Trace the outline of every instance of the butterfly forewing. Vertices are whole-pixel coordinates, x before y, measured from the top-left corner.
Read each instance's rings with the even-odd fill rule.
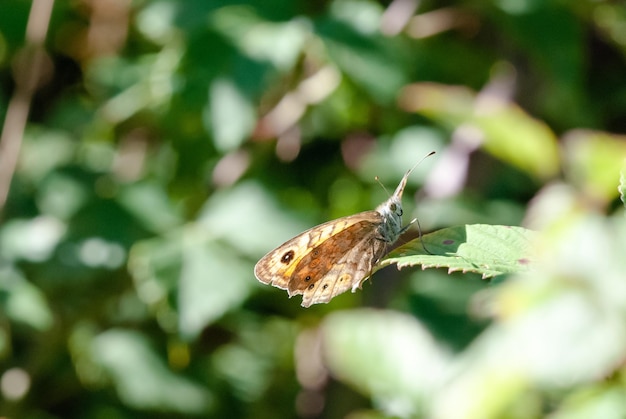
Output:
[[[351,242],[350,247],[331,267],[326,274],[314,283],[309,285],[304,291],[302,305],[308,307],[313,304],[326,303],[335,296],[350,289],[355,290],[368,278],[374,266],[387,251],[387,243],[371,233],[378,227],[372,224],[364,230],[359,231]]]

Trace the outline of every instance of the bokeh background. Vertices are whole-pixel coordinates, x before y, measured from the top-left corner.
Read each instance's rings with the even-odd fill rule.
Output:
[[[153,418],[157,417],[302,418],[626,418],[626,227],[618,190],[626,148],[626,8],[619,2],[601,0],[385,1],[363,0],[303,1],[2,0],[0,7],[0,116],[0,418]],[[430,151],[438,152],[415,169],[405,193],[405,220],[418,216],[423,232],[464,224],[522,225],[539,232],[532,273],[484,280],[478,276],[433,269],[380,270],[358,293],[341,295],[328,304],[304,309],[283,291],[258,283],[252,266],[265,253],[302,230],[327,220],[374,208],[388,196],[375,178],[392,191],[405,171]]]

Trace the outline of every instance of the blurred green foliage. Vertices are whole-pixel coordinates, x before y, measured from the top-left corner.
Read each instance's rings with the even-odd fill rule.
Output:
[[[626,416],[626,257],[626,229],[624,215],[626,132],[626,7],[614,1],[502,0],[487,2],[394,0],[272,1],[57,1],[48,20],[39,1],[3,0],[0,6],[0,111],[4,129],[0,151],[6,158],[17,144],[17,166],[0,168],[0,182],[10,182],[10,193],[0,212],[0,416],[10,418],[139,418],[143,417],[342,418],[422,417],[427,418],[621,418]],[[380,269],[359,293],[340,295],[327,305],[304,309],[284,292],[258,283],[252,274],[255,261],[284,240],[317,223],[374,207],[388,196],[373,178],[393,189],[404,172],[432,149],[439,152],[416,169],[405,192],[406,221],[417,215],[425,232],[466,224],[519,225],[539,231],[533,248],[537,266],[531,271],[484,281],[477,275],[441,270]],[[43,45],[34,44],[31,38],[49,22]],[[27,116],[24,132],[6,129]]]

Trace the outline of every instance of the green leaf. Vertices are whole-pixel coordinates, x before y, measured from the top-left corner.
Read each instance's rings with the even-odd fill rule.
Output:
[[[620,383],[603,383],[594,385],[589,388],[584,388],[568,396],[565,400],[560,409],[551,415],[551,419],[582,419],[596,417],[604,417],[621,418],[626,417],[626,399],[623,398],[624,391]]]
[[[145,182],[137,182],[124,187],[120,192],[118,197],[121,205],[134,215],[139,223],[148,230],[159,232],[174,228],[181,224],[181,218],[177,208],[176,208],[168,201],[168,197],[163,187],[156,182],[147,181]]]
[[[256,116],[251,102],[231,79],[225,78],[219,78],[212,83],[209,94],[209,105],[204,111],[204,120],[207,131],[212,132],[215,147],[222,152],[228,152],[237,149],[252,132],[256,122]]]
[[[269,193],[256,181],[245,181],[230,189],[219,191],[213,194],[202,209],[198,217],[198,224],[214,238],[221,240],[245,254],[255,257],[259,257],[269,250],[309,227],[310,224],[297,219],[293,214],[278,205]]]
[[[250,262],[242,260],[234,250],[224,243],[216,240],[204,229],[195,224],[189,224],[186,228],[162,238],[156,238],[138,243],[131,253],[129,268],[135,280],[135,285],[140,299],[152,309],[164,329],[171,330],[177,329],[184,338],[189,339],[197,337],[204,327],[239,305],[246,299],[257,282],[252,280],[252,266]]]
[[[393,251],[379,264],[379,268],[396,263],[399,269],[408,266],[422,265],[423,269],[447,267],[450,273],[456,271],[480,273],[486,279],[501,274],[527,271],[532,264],[532,259],[531,243],[535,232],[519,227],[484,225],[480,224],[453,227],[442,229],[406,243]]]
[[[505,417],[511,406],[529,394],[529,389],[554,389],[560,391],[601,382],[606,392],[606,385],[618,384],[623,395],[623,355],[626,350],[626,285],[623,278],[626,267],[626,225],[620,216],[608,219],[597,213],[580,213],[574,216],[560,218],[545,228],[538,238],[537,268],[534,272],[511,277],[505,284],[492,288],[477,311],[494,316],[494,322],[456,360],[455,376],[450,378],[436,400],[431,417],[498,418]],[[590,408],[584,416],[562,415],[558,417],[624,417],[619,414],[595,414]],[[541,417],[533,414],[524,414],[519,417]],[[615,406],[615,412],[619,412],[620,406]],[[580,207],[576,201],[571,206]]]
[[[35,182],[39,181],[55,169],[66,164],[71,161],[76,150],[76,145],[71,135],[61,130],[31,128],[25,134],[20,155],[20,162],[18,170],[25,177]]]
[[[618,192],[616,188],[620,172],[626,161],[626,136],[610,134],[604,132],[578,129],[567,133],[563,139],[564,175],[569,182],[595,201],[605,203],[612,202],[617,196]]]
[[[333,313],[325,319],[322,330],[324,358],[334,376],[372,397],[374,403],[390,414],[405,417],[415,415],[421,405],[442,380],[447,367],[447,356],[430,334],[415,318],[392,311],[379,311],[366,309]]]
[[[0,253],[5,260],[24,260],[32,262],[41,262],[49,259],[66,232],[67,226],[62,222],[54,217],[44,216],[31,219],[13,219],[5,223],[0,231]]]
[[[94,359],[104,370],[112,382],[121,400],[126,404],[138,409],[155,409],[173,412],[188,413],[197,413],[204,412],[212,404],[212,397],[203,387],[181,376],[174,374],[156,354],[145,337],[138,332],[119,329],[113,329],[99,335],[93,340],[92,355]]]
[[[521,2],[501,1],[498,5],[505,13],[495,13],[491,22],[501,30],[502,37],[518,47],[531,63],[530,73],[539,72],[543,75],[542,80],[533,86],[533,104],[525,103],[542,111],[534,113],[544,115],[544,119],[551,120],[555,117],[567,122],[566,126],[593,126],[594,111],[590,112],[585,108],[583,97],[586,58],[584,52],[585,32],[575,14],[561,7],[562,3],[555,1],[540,1]],[[559,54],[552,53],[558,48]]]
[[[52,327],[54,320],[54,316],[47,301],[44,293],[37,287],[26,280],[22,274],[13,266],[9,264],[2,264],[0,267],[0,309],[10,320],[28,325],[34,329],[40,331],[48,330]],[[0,354],[3,350],[2,339],[0,339]]]
[[[186,246],[182,256],[182,270],[180,275],[178,292],[179,326],[182,336],[189,338],[196,338],[207,324],[212,323],[228,311],[238,306],[247,298],[256,282],[251,279],[252,265],[241,260],[234,251],[221,243],[211,242],[203,246],[198,245]]]
[[[334,64],[356,84],[370,94],[373,100],[382,103],[388,103],[394,99],[399,89],[409,81],[404,66],[404,60],[402,49],[397,45],[377,36],[365,36],[344,23],[334,19],[330,18],[317,22],[315,29],[316,33],[324,43],[330,59]]]

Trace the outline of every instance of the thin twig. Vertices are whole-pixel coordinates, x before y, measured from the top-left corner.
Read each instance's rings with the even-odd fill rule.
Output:
[[[43,61],[45,57],[44,41],[47,33],[54,0],[33,0],[26,30],[25,45],[18,57],[23,58],[15,61],[14,71],[16,85],[14,93],[8,104],[6,116],[0,137],[0,215],[5,207],[19,155],[33,95],[39,83],[42,71]]]

